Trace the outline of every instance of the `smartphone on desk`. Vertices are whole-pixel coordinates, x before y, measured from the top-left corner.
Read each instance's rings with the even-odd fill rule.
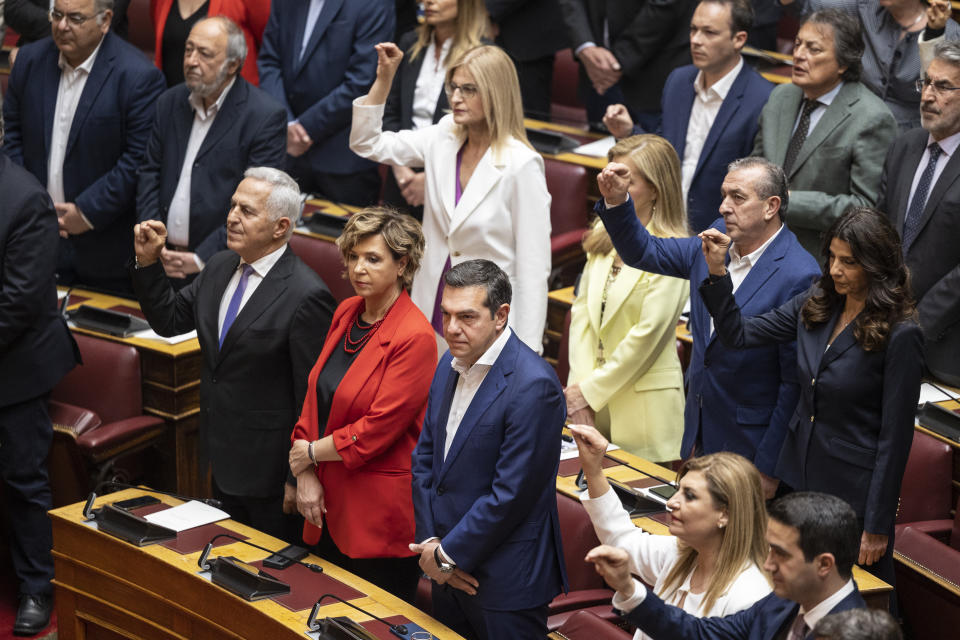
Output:
[[[300,560],[308,555],[308,551],[305,548],[293,545],[289,545],[263,560],[263,566],[270,568],[281,570]]]
[[[150,495],[146,495],[119,501],[112,503],[115,507],[128,512],[139,508],[160,503],[160,500],[154,496]]]

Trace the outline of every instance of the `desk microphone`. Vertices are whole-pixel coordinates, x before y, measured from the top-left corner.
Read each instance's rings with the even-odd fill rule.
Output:
[[[308,617],[307,624],[308,628],[312,631],[316,631],[320,630],[321,624],[316,619],[322,601],[326,598],[332,598],[378,621],[387,626],[394,635],[406,637],[408,632],[407,627],[401,624],[390,624],[385,620],[333,594],[328,593],[320,596],[314,605]]]
[[[93,504],[97,497],[97,493],[104,487],[109,487],[129,489],[137,489],[153,493],[157,493],[179,499],[186,502],[193,501],[197,501],[218,509],[222,509],[222,505],[221,501],[211,498],[193,498],[185,496],[172,492],[145,487],[142,487],[111,480],[107,480],[99,483],[89,495],[83,509],[83,516],[88,520],[92,520],[96,518],[93,512]]]
[[[198,560],[198,565],[202,570],[207,571],[212,570],[212,564],[208,561],[208,557],[213,548],[213,543],[220,538],[227,538],[247,545],[253,547],[271,554],[275,554],[280,552],[271,550],[230,534],[217,534],[210,539],[206,544]],[[301,565],[316,573],[323,573],[323,567],[313,563],[308,563],[291,559],[291,561]]]

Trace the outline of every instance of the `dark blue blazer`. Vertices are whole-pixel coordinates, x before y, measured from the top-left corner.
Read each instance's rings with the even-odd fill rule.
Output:
[[[720,188],[727,171],[727,165],[734,160],[751,155],[759,123],[760,113],[774,86],[745,63],[722,104],[703,146],[687,197],[687,213],[692,231],[699,232],[709,227],[711,222],[716,219],[721,201]],[[667,79],[662,98],[662,114],[661,135],[671,143],[682,161],[685,148],[688,125],[695,97],[694,82],[699,70],[692,64],[674,70]]]
[[[723,617],[699,618],[671,605],[667,605],[653,593],[648,592],[643,602],[625,615],[626,620],[653,638],[668,638],[678,640],[773,640],[782,629],[795,618],[800,606],[796,603],[779,597],[772,593],[757,602],[749,608],[734,614]],[[866,607],[866,603],[856,589],[830,610],[831,613]],[[807,636],[808,640],[813,640],[812,634]]]
[[[544,605],[567,587],[556,501],[556,479],[560,449],[560,435],[566,412],[562,389],[554,371],[533,351],[512,334],[474,397],[461,422],[445,460],[443,455],[447,420],[459,376],[452,368],[449,350],[441,359],[432,383],[422,432],[412,457],[413,493],[417,541],[438,536],[445,552],[464,570],[478,579],[481,608],[499,610],[520,610]]]
[[[799,394],[796,376],[796,346],[792,343],[741,350],[726,348],[710,330],[710,316],[700,296],[698,285],[709,274],[698,238],[659,238],[650,235],[637,219],[631,201],[607,211],[601,198],[594,209],[602,218],[618,252],[627,264],[639,269],[690,280],[690,328],[693,339],[693,349],[687,372],[687,393],[681,458],[689,457],[698,438],[702,439],[704,453],[731,451],[747,457],[765,474],[773,476],[789,420],[793,414]],[[800,246],[794,234],[784,227],[736,291],[736,299],[746,315],[759,314],[779,306],[807,289],[820,271],[813,257]],[[712,226],[725,232],[723,220],[718,218]]]
[[[376,76],[377,57],[374,45],[394,38],[395,10],[393,0],[325,0],[302,59],[300,53],[309,2],[301,0],[273,0],[258,59],[260,87],[286,107],[288,120],[298,120],[315,142],[304,156],[313,172],[347,174],[369,169],[376,165],[350,151],[348,142],[352,113],[352,101],[368,91]]]
[[[64,163],[64,190],[66,201],[75,203],[94,227],[91,231],[69,238],[75,253],[75,267],[80,283],[85,279],[126,279],[125,264],[132,256],[131,230],[135,220],[136,173],[144,154],[156,102],[165,85],[162,74],[142,52],[108,31],[104,37],[95,63],[83,89],[70,130]],[[59,51],[50,37],[22,47],[11,75],[4,105],[6,136],[3,148],[9,157],[32,173],[42,185],[46,185],[53,122],[60,76],[58,64]]]
[[[226,247],[225,223],[232,196],[246,169],[253,166],[284,167],[286,152],[286,114],[282,105],[238,75],[198,152],[191,172],[190,195],[189,248],[205,261]],[[184,83],[167,90],[160,98],[144,161],[140,168],[137,196],[137,221],[156,219],[167,223],[168,211],[178,183],[194,118],[194,111],[188,102],[189,91]]]
[[[854,340],[854,322],[846,326],[827,349],[828,341],[843,310],[839,307],[828,321],[806,329],[801,319],[801,308],[816,288],[803,293],[781,306],[753,318],[743,318],[729,294],[731,280],[724,278],[712,284],[704,282],[700,289],[705,305],[715,314],[717,331],[724,343],[739,348],[796,341],[800,399],[791,419],[775,474],[794,489],[838,495],[853,507],[867,532],[884,535],[892,533],[903,474],[912,442],[916,407],[918,402],[923,365],[923,337],[919,325],[911,320],[894,325],[885,348],[867,352]]]

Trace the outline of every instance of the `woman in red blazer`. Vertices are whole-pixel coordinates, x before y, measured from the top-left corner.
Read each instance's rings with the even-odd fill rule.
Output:
[[[321,556],[412,603],[419,577],[418,557],[409,551],[415,529],[411,489],[411,455],[418,439],[437,358],[437,347],[432,327],[406,293],[425,247],[420,225],[410,217],[385,209],[372,208],[353,214],[337,242],[343,256],[349,278],[358,296],[346,299],[335,312],[322,352],[310,374],[303,410],[293,432],[289,466],[297,481],[297,507],[305,518],[304,541],[317,545]]]
[[[229,18],[235,22],[244,33],[248,51],[241,74],[251,84],[258,85],[257,57],[258,47],[251,28],[247,10],[243,0],[187,0],[150,0],[151,12],[155,33],[155,66],[164,71],[162,48],[165,28],[172,8],[177,4],[176,10],[180,11],[180,4],[192,15],[201,9],[204,4],[208,4],[206,17],[221,15]],[[186,33],[179,47],[181,54],[186,41]],[[180,83],[170,81],[168,76],[168,87]]]

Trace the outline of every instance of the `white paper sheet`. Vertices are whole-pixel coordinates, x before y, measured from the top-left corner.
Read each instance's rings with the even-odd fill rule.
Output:
[[[169,337],[164,337],[157,334],[151,329],[147,329],[132,334],[131,337],[141,338],[155,340],[171,345],[180,343],[197,337],[196,329],[187,333]]]
[[[925,402],[938,402],[951,399],[955,400],[960,399],[956,394],[946,392],[946,389],[941,390],[928,383],[923,383],[921,386],[919,404],[923,404]]]
[[[226,512],[198,501],[190,501],[178,506],[146,515],[145,519],[155,524],[169,528],[178,532],[226,519],[230,517]]]
[[[594,157],[606,158],[608,150],[613,147],[617,140],[612,136],[608,136],[595,141],[579,146],[572,150],[572,153]]]

